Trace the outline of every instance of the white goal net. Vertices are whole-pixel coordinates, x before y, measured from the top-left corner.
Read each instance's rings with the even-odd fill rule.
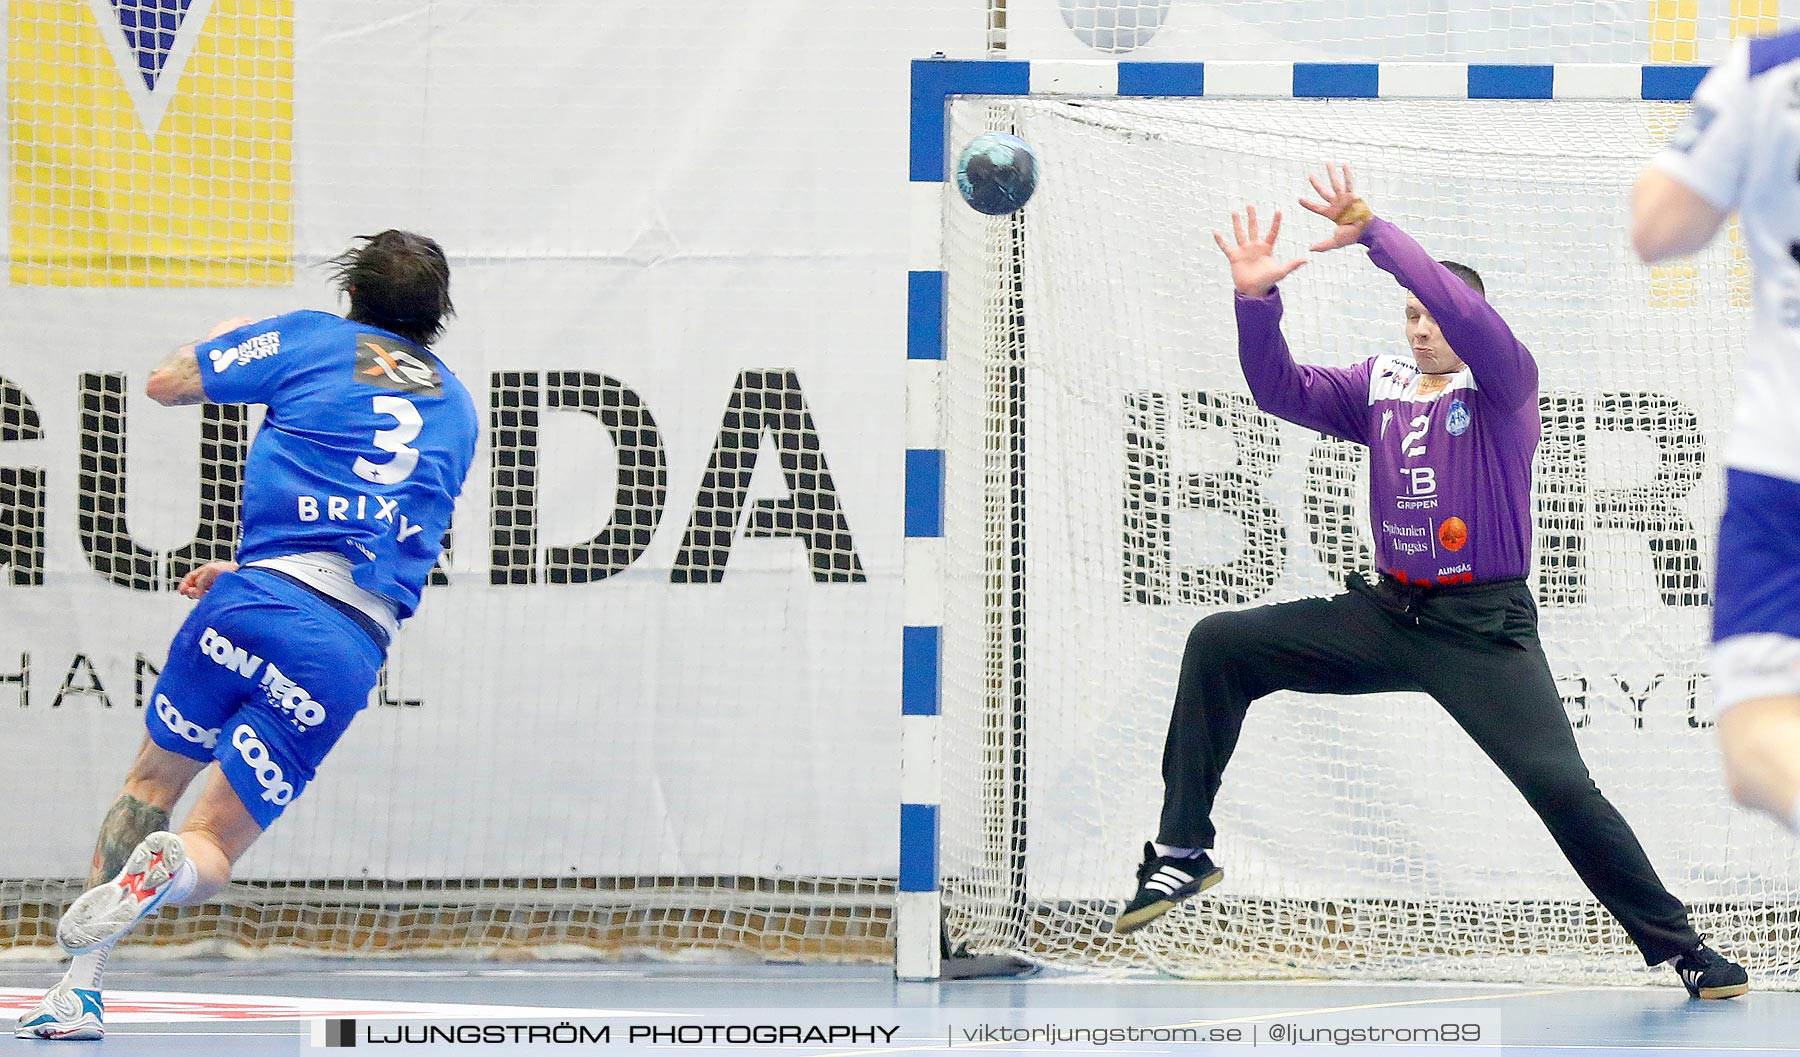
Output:
[[[1326,161],[1348,161],[1373,208],[1414,234],[1434,256],[1468,263],[1540,365],[1544,438],[1537,456],[1535,570],[1543,639],[1589,768],[1710,941],[1765,974],[1800,963],[1800,853],[1790,835],[1728,803],[1710,730],[1694,711],[1711,693],[1705,671],[1713,542],[1723,474],[1717,458],[1748,318],[1748,271],[1734,231],[1690,265],[1648,270],[1632,258],[1625,231],[1629,186],[1686,107],[1634,101],[1015,99],[953,102],[949,149],[990,127],[1017,132],[1038,152],[1038,195],[1015,218],[986,219],[944,193],[947,288],[943,879],[952,948],[1013,953],[1059,966],[1231,976],[1380,974],[1453,978],[1634,979],[1643,963],[1622,930],[1586,891],[1520,796],[1433,701],[1419,694],[1329,698],[1280,693],[1253,704],[1215,812],[1225,884],[1129,939],[1108,930],[1162,806],[1160,760],[1181,650],[1191,624],[1210,612],[1334,592],[1350,570],[1371,571],[1362,453],[1256,410],[1240,375],[1228,267],[1210,237],[1247,203],[1286,214],[1280,252],[1299,257],[1327,226],[1294,203]],[[1377,353],[1402,353],[1403,291],[1357,247],[1319,256],[1283,284],[1286,335],[1301,362],[1347,365]]]

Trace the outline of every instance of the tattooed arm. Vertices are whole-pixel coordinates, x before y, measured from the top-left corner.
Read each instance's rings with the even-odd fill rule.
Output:
[[[146,383],[146,395],[166,406],[188,405],[205,402],[207,398],[203,385],[196,348],[199,341],[180,347],[154,369]],[[214,326],[207,336],[208,342],[254,322],[245,316],[221,321]]]
[[[146,383],[145,392],[151,399],[166,406],[190,405],[204,402],[206,398],[194,344],[189,344],[175,351],[153,370]]]

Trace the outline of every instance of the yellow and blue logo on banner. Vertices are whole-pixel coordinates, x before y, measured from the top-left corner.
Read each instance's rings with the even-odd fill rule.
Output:
[[[16,286],[286,286],[293,276],[293,0],[10,0],[8,6],[10,118],[10,276]]]

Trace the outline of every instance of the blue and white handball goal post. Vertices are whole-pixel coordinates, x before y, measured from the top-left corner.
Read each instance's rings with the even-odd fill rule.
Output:
[[[1208,975],[1395,975],[1494,979],[1659,981],[1584,888],[1522,800],[1434,703],[1422,696],[1268,697],[1253,706],[1217,805],[1224,885],[1136,936],[1117,939],[1108,928],[1161,810],[1161,746],[1186,631],[1205,613],[1335,592],[1350,570],[1371,568],[1363,452],[1259,412],[1238,369],[1228,269],[1210,236],[1247,204],[1286,214],[1278,253],[1304,257],[1325,226],[1294,203],[1327,162],[1348,162],[1367,201],[1439,256],[1470,264],[1541,367],[1535,578],[1544,640],[1589,766],[1714,945],[1765,972],[1800,964],[1800,858],[1787,834],[1731,808],[1716,769],[1705,664],[1713,537],[1722,489],[1717,456],[1749,314],[1749,271],[1734,231],[1691,264],[1648,270],[1631,256],[1625,232],[1631,183],[1680,121],[1704,69],[1676,66],[935,61],[913,64],[910,168],[916,217],[908,286],[904,672],[897,976],[930,980],[948,972],[943,955],[1005,955],[1060,967]],[[1287,339],[1301,362],[1349,364],[1378,353],[1402,354],[1403,293],[1356,248],[1318,255],[1282,284]],[[1018,134],[1037,152],[1041,184],[1022,212],[992,219],[967,208],[945,180],[956,150],[989,128]],[[1428,541],[1448,568],[1457,555]]]

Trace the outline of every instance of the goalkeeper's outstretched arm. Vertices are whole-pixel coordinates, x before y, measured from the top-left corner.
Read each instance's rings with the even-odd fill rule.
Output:
[[[1517,408],[1537,399],[1538,371],[1533,357],[1486,298],[1425,251],[1416,240],[1395,225],[1378,217],[1357,194],[1348,165],[1327,166],[1328,187],[1315,176],[1309,179],[1320,200],[1301,199],[1303,208],[1332,220],[1336,226],[1331,236],[1311,248],[1321,252],[1359,243],[1368,249],[1371,261],[1390,274],[1428,310],[1458,358],[1467,365],[1485,392],[1502,407]]]
[[[1230,262],[1234,287],[1240,363],[1257,407],[1284,419],[1341,438],[1361,443],[1365,442],[1365,409],[1369,372],[1368,361],[1350,369],[1295,364],[1280,328],[1282,305],[1276,283],[1305,264],[1304,258],[1281,262],[1272,251],[1282,220],[1278,210],[1265,237],[1259,231],[1254,207],[1247,207],[1248,231],[1240,214],[1233,213],[1235,244],[1228,243],[1222,234],[1214,232],[1215,240]]]

